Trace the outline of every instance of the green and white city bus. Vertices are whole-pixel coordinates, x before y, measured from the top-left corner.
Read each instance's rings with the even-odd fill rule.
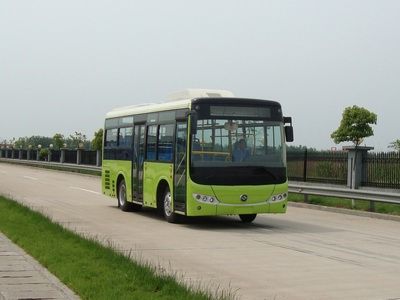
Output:
[[[243,222],[252,222],[258,213],[285,213],[287,204],[288,190],[285,141],[293,141],[293,129],[290,117],[283,117],[279,102],[255,99],[235,98],[231,92],[220,90],[196,90],[192,89],[173,94],[167,102],[126,107],[113,110],[106,115],[104,135],[102,178],[102,192],[106,195],[118,198],[118,205],[123,211],[138,210],[142,207],[160,208],[168,222],[176,222],[179,215],[191,216],[238,215]]]

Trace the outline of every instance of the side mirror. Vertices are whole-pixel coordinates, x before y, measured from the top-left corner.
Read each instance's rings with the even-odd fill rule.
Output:
[[[286,141],[289,142],[293,142],[294,140],[293,126],[286,126],[284,127],[285,131]]]
[[[292,124],[292,118],[290,117],[283,117],[283,120],[284,124],[290,123],[291,126]]]
[[[292,123],[292,118],[290,117],[283,117],[283,122],[284,124],[288,124],[289,122],[289,126],[286,126],[284,127],[285,131],[286,141],[289,142],[293,142],[294,140],[293,128]]]
[[[197,133],[197,129],[198,113],[196,111],[192,110],[189,114],[191,122],[190,123],[190,132],[193,136],[194,135]]]

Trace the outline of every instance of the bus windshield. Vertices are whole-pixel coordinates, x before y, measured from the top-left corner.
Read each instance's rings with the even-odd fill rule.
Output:
[[[196,181],[204,183],[204,176],[210,180],[206,180],[209,184],[213,184],[213,179],[220,184],[228,183],[237,184],[242,183],[253,184],[254,182],[271,183],[281,182],[284,176],[283,171],[285,171],[286,163],[283,139],[284,136],[282,123],[275,121],[236,119],[238,120],[220,118],[216,119],[209,118],[197,120],[197,133],[192,136],[191,160],[192,178]],[[204,174],[209,170],[211,174]],[[242,177],[247,175],[247,179]],[[236,172],[234,175],[230,172]]]

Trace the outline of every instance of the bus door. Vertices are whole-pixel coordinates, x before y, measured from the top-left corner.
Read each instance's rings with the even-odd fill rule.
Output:
[[[145,124],[135,124],[134,147],[134,155],[132,163],[132,167],[133,201],[143,203],[143,170],[144,158],[145,136]]]
[[[186,180],[187,172],[186,168],[187,160],[187,123],[179,120],[176,124],[176,136],[175,151],[174,168],[175,172],[174,177],[174,209],[182,212],[186,213]]]

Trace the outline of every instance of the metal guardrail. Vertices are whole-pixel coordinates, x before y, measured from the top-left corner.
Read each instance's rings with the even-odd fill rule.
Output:
[[[81,165],[66,163],[51,162],[24,160],[15,159],[7,158],[0,158],[0,162],[5,162],[9,163],[25,165],[30,166],[44,167],[49,168],[61,170],[74,171],[86,171],[95,172],[101,174],[101,167],[94,166],[90,165]]]
[[[307,195],[311,195],[328,196],[342,198],[361,200],[365,200],[377,202],[391,203],[400,204],[400,193],[389,193],[387,192],[358,189],[353,189],[336,187],[332,187],[317,185],[306,185],[295,183],[289,183],[289,192]]]
[[[289,192],[307,195],[314,195],[343,198],[359,200],[363,200],[388,203],[400,204],[400,193],[390,193],[377,190],[351,189],[347,188],[327,186],[319,185],[301,184],[297,182],[289,182]],[[36,161],[29,161],[16,159],[0,158],[0,161],[19,164],[34,166],[47,167],[72,171],[90,171],[101,175],[101,167],[86,165],[82,165],[63,163]]]

